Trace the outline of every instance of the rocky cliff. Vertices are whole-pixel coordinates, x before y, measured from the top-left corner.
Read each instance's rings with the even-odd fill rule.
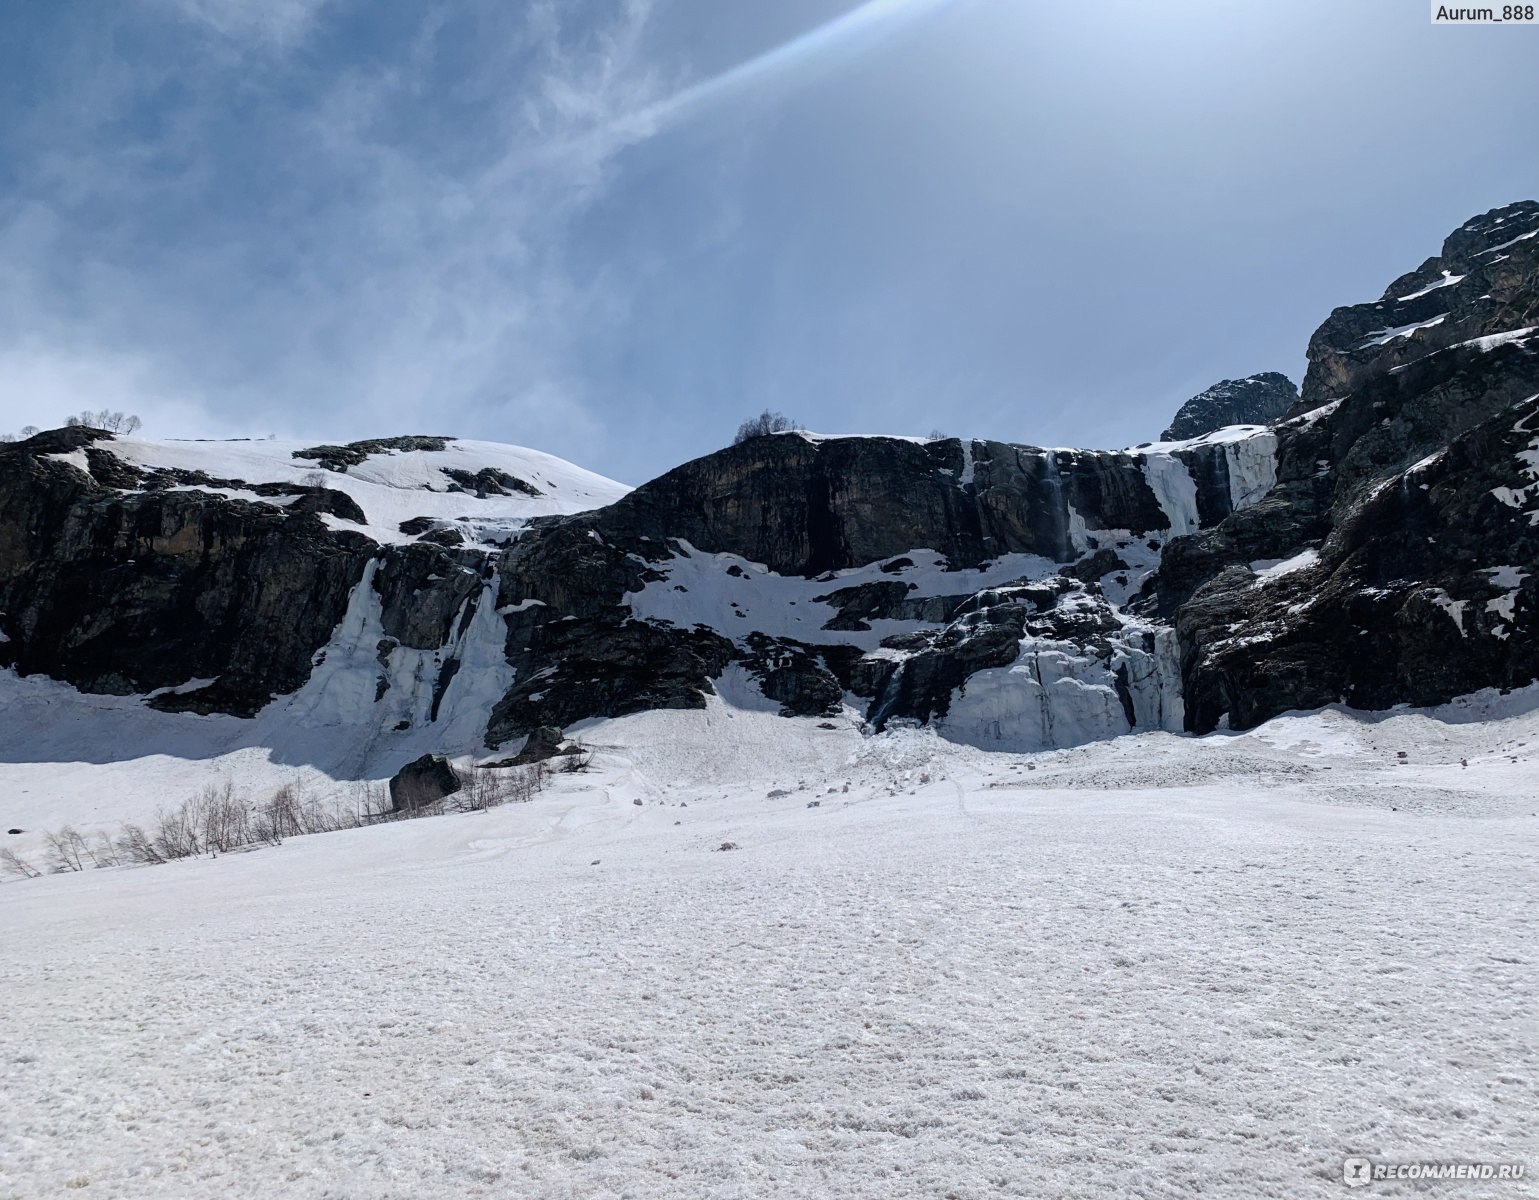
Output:
[[[1178,411],[1170,427],[1161,435],[1164,440],[1186,439],[1199,437],[1227,426],[1243,424],[1269,424],[1281,418],[1298,402],[1299,393],[1292,381],[1278,372],[1266,372],[1239,380],[1222,380],[1185,402]]]
[[[1277,482],[1263,501],[1195,535],[1173,541],[1148,591],[1158,614],[1174,621],[1180,637],[1188,727],[1250,726],[1282,711],[1341,701],[1368,708],[1437,703],[1481,687],[1515,687],[1539,676],[1536,578],[1539,574],[1539,421],[1539,204],[1523,202],[1476,217],[1448,238],[1440,255],[1392,283],[1378,301],[1337,309],[1311,339],[1303,395],[1290,418],[1277,425]]]
[[[876,730],[897,719],[929,722],[954,739],[1027,750],[1140,730],[1247,726],[1293,706],[1420,704],[1539,677],[1535,623],[1536,527],[1539,522],[1539,205],[1523,203],[1476,218],[1376,302],[1337,310],[1313,338],[1303,394],[1283,420],[1207,429],[1216,419],[1274,413],[1293,387],[1278,375],[1221,385],[1189,404],[1169,431],[1199,434],[1118,452],[1055,449],[982,440],[763,436],[686,464],[633,491],[538,453],[438,437],[379,439],[338,446],[142,442],[88,429],[55,431],[0,448],[0,663],[174,710],[265,716],[263,729],[326,728],[386,759],[514,742],[540,727],[725,699],[818,718],[853,712]]]

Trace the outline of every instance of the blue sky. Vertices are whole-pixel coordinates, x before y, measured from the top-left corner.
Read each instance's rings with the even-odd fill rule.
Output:
[[[1046,3],[1035,0],[561,0],[259,0],[10,0],[0,11],[0,430],[57,423],[70,411],[108,406],[141,413],[147,435],[357,438],[413,431],[532,444],[633,483],[726,443],[741,418],[770,406],[824,432],[951,433],[1054,445],[1122,446],[1154,437],[1184,398],[1219,378],[1275,368],[1299,379],[1307,337],[1333,307],[1373,297],[1473,213],[1539,193],[1539,27],[1433,27],[1421,0]]]

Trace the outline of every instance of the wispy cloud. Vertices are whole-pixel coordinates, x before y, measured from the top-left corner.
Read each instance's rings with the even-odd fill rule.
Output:
[[[565,6],[543,3],[517,9],[490,1],[422,12],[402,49],[383,62],[235,71],[216,60],[177,73],[146,63],[129,79],[109,56],[101,94],[40,117],[66,138],[36,156],[40,171],[0,209],[0,245],[13,268],[0,285],[0,366],[0,426],[47,422],[82,406],[135,407],[155,426],[251,422],[341,434],[430,422],[453,431],[471,418],[510,439],[576,448],[603,433],[574,362],[578,337],[596,323],[623,320],[628,302],[623,285],[571,243],[572,226],[604,193],[623,141],[591,142],[583,155],[540,156],[542,145],[582,143],[584,135],[656,100],[661,82],[639,47],[652,11],[644,0],[628,0],[570,20]],[[292,45],[315,28],[320,0],[258,6],[226,0],[178,0],[175,11],[230,37]],[[232,89],[253,113],[232,116],[224,99]]]
[[[297,44],[309,34],[322,10],[334,0],[151,0],[152,4],[168,10],[184,19],[201,24],[221,36],[242,41],[252,41],[285,47]]]

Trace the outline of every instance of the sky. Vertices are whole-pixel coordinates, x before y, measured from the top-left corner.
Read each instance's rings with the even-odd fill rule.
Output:
[[[405,433],[446,434],[535,446],[632,484],[728,443],[739,421],[768,407],[822,432],[964,435],[1056,446],[1121,447],[1154,438],[1184,399],[1219,379],[1278,369],[1300,380],[1308,336],[1334,307],[1375,298],[1471,215],[1539,193],[1539,26],[1433,27],[1422,0],[1092,0],[1070,4],[1033,0],[452,0],[9,0],[0,10],[0,433],[103,407],[138,413],[149,437],[277,436],[336,441]]]

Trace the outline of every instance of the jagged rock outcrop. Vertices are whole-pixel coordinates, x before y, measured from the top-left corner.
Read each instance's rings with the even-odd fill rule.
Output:
[[[1539,298],[1533,282],[1539,247],[1539,202],[1522,201],[1475,217],[1447,238],[1440,254],[1392,282],[1378,301],[1337,308],[1312,336],[1308,349],[1309,364],[1296,413],[1311,410],[1353,392],[1364,383],[1428,355],[1484,337],[1509,335],[1523,328],[1539,326]]]
[[[1206,531],[1171,542],[1147,594],[1180,632],[1189,727],[1252,726],[1283,711],[1341,701],[1367,708],[1438,703],[1483,687],[1514,687],[1539,677],[1539,538],[1530,501],[1539,475],[1534,409],[1539,396],[1539,205],[1526,203],[1484,214],[1450,237],[1442,255],[1393,283],[1379,302],[1337,310],[1312,338],[1302,411],[1278,425],[1277,483],[1266,498]]]
[[[341,445],[327,444],[294,451],[291,455],[296,459],[311,460],[328,470],[344,473],[351,467],[359,466],[371,456],[383,452],[420,450],[443,451],[454,438],[430,435],[411,435],[397,437],[361,440]]]
[[[1299,400],[1299,390],[1286,376],[1276,372],[1266,372],[1238,380],[1222,380],[1185,402],[1161,437],[1166,441],[1192,439],[1235,425],[1269,424],[1283,417]]]

